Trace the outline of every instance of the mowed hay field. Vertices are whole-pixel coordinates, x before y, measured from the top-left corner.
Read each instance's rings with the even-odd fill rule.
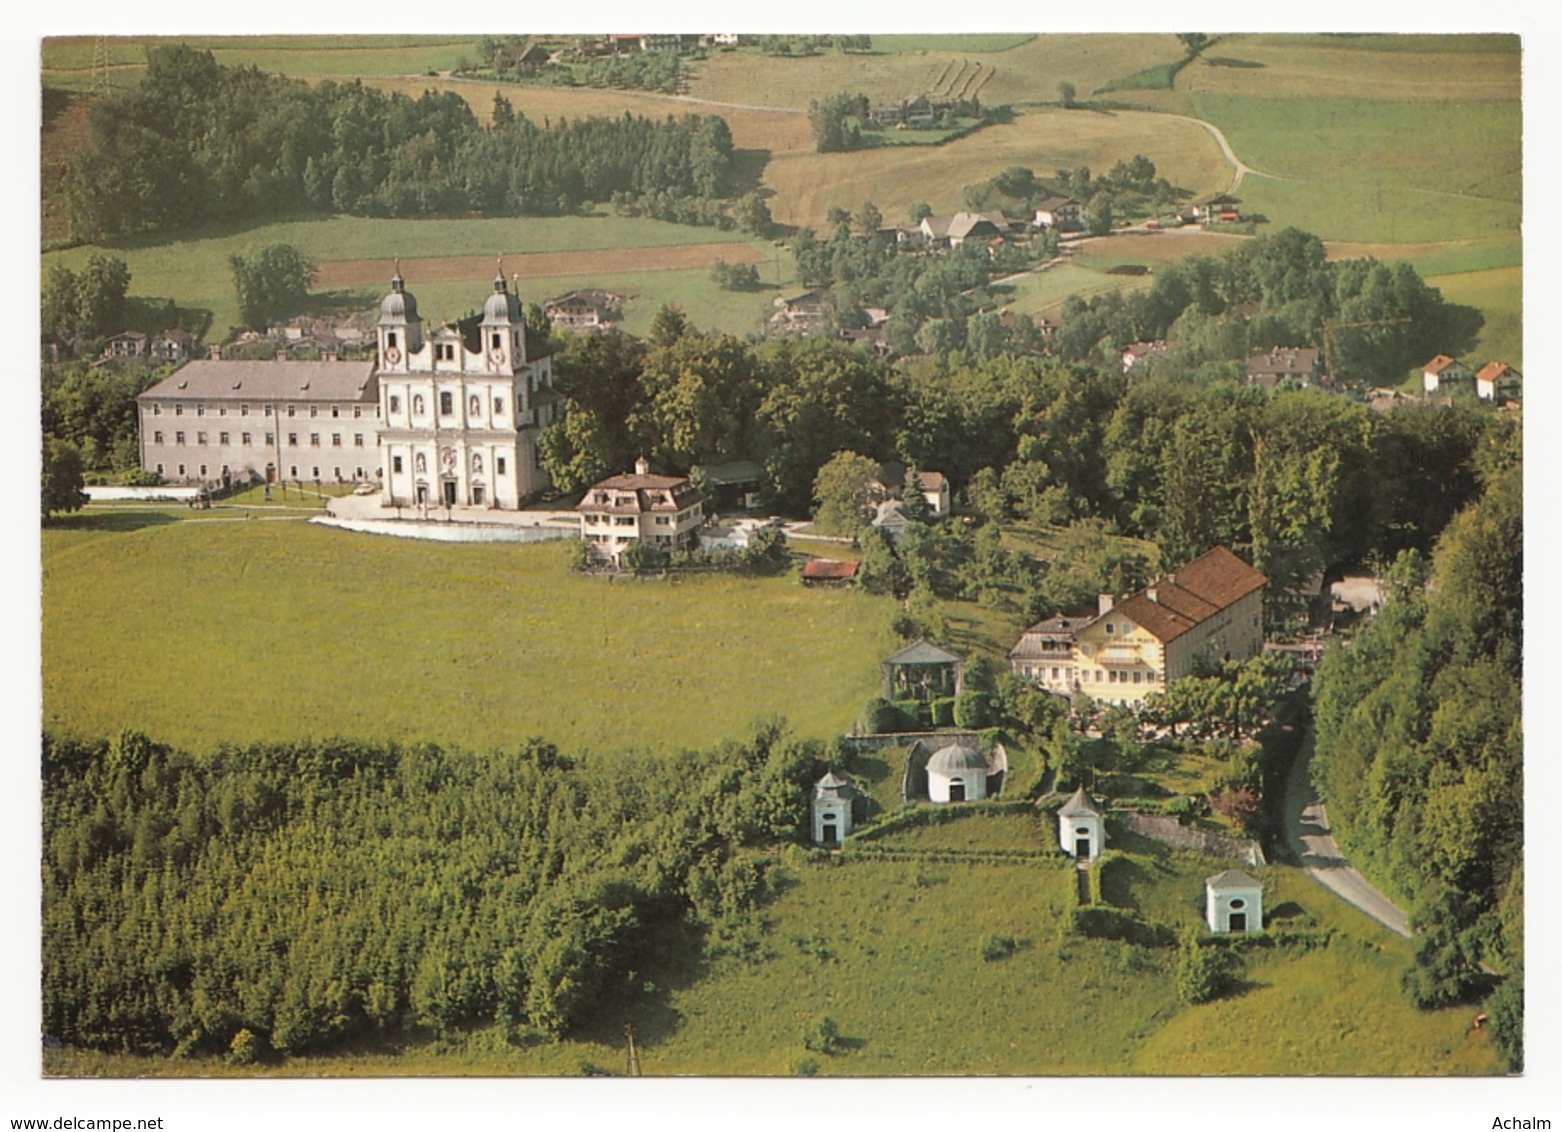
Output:
[[[1461,100],[1519,101],[1520,95],[1520,37],[1499,35],[1344,35],[1225,35],[1198,60],[1179,72],[1175,86],[1181,91],[1263,97],[1330,98],[1336,97],[1438,101],[1450,99],[1450,83]],[[1220,66],[1210,59],[1235,59],[1258,66]]]
[[[880,684],[879,660],[893,648],[893,603],[853,592],[805,591],[792,576],[755,580],[713,574],[667,582],[621,582],[570,575],[563,543],[456,545],[355,534],[300,522],[159,522],[136,531],[97,532],[91,511],[43,533],[43,723],[47,729],[88,736],[113,735],[126,726],[198,753],[219,744],[342,734],[371,740],[430,741],[478,749],[503,748],[539,734],[567,751],[661,751],[704,746],[744,734],[755,718],[783,715],[798,735],[827,738],[848,728]]]

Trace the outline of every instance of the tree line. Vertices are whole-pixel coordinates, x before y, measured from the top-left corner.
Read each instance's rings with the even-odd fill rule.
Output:
[[[367,87],[360,82],[308,84],[246,68],[223,67],[207,52],[175,44],[150,51],[146,76],[136,89],[94,100],[90,114],[90,140],[67,174],[67,200],[73,237],[84,241],[235,219],[248,221],[318,212],[398,217],[477,212],[489,215],[556,214],[608,199],[616,192],[665,193],[696,198],[723,196],[727,186],[733,142],[724,120],[716,116],[591,118],[536,125],[496,95],[491,123],[485,129],[459,94],[426,92],[416,99]]]
[[[561,491],[573,490],[631,466],[640,453],[669,474],[738,459],[754,459],[765,468],[764,505],[780,514],[812,514],[818,474],[838,453],[852,452],[876,462],[894,460],[945,474],[977,520],[1063,526],[1096,519],[1114,532],[1155,542],[1165,563],[1185,562],[1215,544],[1250,544],[1257,567],[1283,585],[1332,563],[1392,558],[1405,548],[1427,552],[1455,513],[1478,496],[1481,476],[1517,441],[1514,424],[1477,406],[1408,406],[1390,414],[1372,413],[1364,403],[1320,389],[1261,389],[1221,378],[1130,380],[1116,363],[1100,366],[1032,356],[973,358],[957,352],[895,367],[845,343],[819,338],[751,344],[693,328],[670,307],[660,312],[646,341],[610,335],[571,339],[557,353],[556,370],[569,412],[541,436],[542,460]]]
[[[754,849],[797,837],[807,814],[806,789],[822,771],[817,746],[786,739],[779,723],[765,723],[746,740],[667,760],[575,760],[539,740],[489,754],[332,741],[225,748],[195,757],[131,732],[96,743],[45,737],[43,752],[43,1023],[46,1034],[69,1044],[103,1050],[228,1056],[237,1061],[323,1051],[380,1034],[439,1034],[496,1024],[513,1040],[564,1034],[642,993],[642,965],[660,931],[732,921],[764,896],[768,858]]]
[[[1522,471],[1515,445],[1501,462],[1482,465],[1480,497],[1448,525],[1430,558],[1408,551],[1389,570],[1383,608],[1348,648],[1326,653],[1315,682],[1317,749],[1311,770],[1346,852],[1411,908],[1417,964],[1406,976],[1406,989],[1421,1006],[1439,1006],[1476,996],[1490,985],[1489,969],[1503,977],[1489,1007],[1495,1034],[1516,1069],[1520,1064],[1523,968],[1523,735],[1522,731],[1523,549]]]

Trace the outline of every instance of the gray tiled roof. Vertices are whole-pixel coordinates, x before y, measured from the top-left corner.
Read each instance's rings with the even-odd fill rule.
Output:
[[[372,361],[236,360],[201,359],[190,361],[163,381],[143,392],[138,399],[245,400],[282,400],[338,402],[373,402],[378,397]]]
[[[887,657],[885,663],[896,665],[930,665],[960,663],[960,658],[924,640],[920,639]]]

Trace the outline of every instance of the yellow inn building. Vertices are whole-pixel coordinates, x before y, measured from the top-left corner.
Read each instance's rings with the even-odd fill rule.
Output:
[[[1037,664],[1037,641],[1028,638],[1057,638],[1057,618],[1029,628],[1011,653],[1011,665],[1017,673],[1056,693],[1084,693],[1098,702],[1136,706],[1151,692],[1164,690],[1168,683],[1193,673],[1201,662],[1212,664],[1259,655],[1263,647],[1263,592],[1267,578],[1224,547],[1216,547],[1174,572],[1160,577],[1122,601],[1103,595],[1097,616],[1072,628],[1072,648],[1067,664]],[[1061,687],[1051,676],[1060,669],[1070,679]]]

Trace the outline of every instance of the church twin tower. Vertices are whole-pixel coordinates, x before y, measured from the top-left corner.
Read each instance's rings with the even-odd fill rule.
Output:
[[[522,500],[548,486],[538,462],[537,440],[541,430],[562,416],[563,398],[554,390],[550,356],[531,357],[520,300],[509,291],[501,269],[485,304],[474,344],[454,325],[441,325],[425,338],[414,295],[406,292],[398,266],[380,308],[377,330],[377,363],[383,503],[396,506],[516,508]]]

